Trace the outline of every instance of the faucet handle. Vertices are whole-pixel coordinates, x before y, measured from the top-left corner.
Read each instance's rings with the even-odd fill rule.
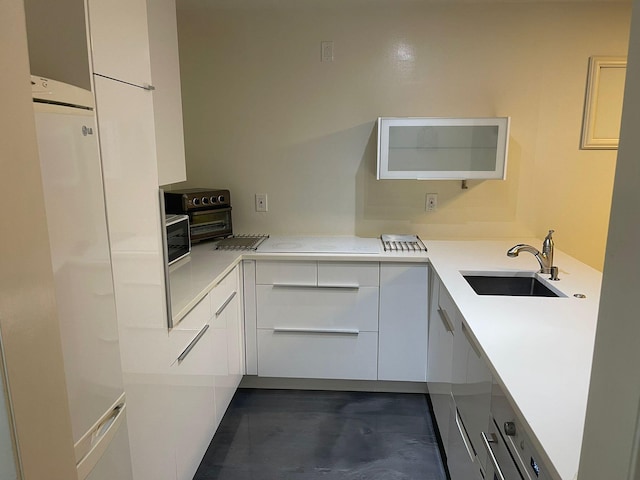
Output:
[[[550,229],[548,232],[547,237],[546,235],[545,240],[551,240],[552,238],[552,236],[555,231],[556,230]]]

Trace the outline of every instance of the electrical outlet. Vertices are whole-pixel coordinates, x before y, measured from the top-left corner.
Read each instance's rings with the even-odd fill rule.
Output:
[[[425,211],[429,212],[437,210],[437,199],[438,195],[435,193],[427,193],[426,196],[425,207]]]
[[[267,194],[256,194],[255,197],[255,208],[256,212],[267,212],[268,210],[267,199]]]

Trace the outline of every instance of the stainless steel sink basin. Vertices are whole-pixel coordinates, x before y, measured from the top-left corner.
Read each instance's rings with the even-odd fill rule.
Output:
[[[518,296],[539,297],[560,297],[560,295],[549,288],[534,276],[499,276],[488,274],[463,274],[464,278],[478,295]]]

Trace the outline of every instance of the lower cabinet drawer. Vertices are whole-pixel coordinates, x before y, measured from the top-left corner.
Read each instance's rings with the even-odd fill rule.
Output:
[[[377,380],[377,360],[378,334],[374,332],[361,332],[357,334],[343,333],[329,333],[294,331],[278,331],[271,329],[258,329],[257,339],[258,347],[258,376],[270,377]]]
[[[378,317],[379,289],[375,287],[342,288],[305,287],[257,285],[256,289],[257,307],[257,328],[272,329],[279,326],[287,327],[349,328],[361,331],[378,332]]]

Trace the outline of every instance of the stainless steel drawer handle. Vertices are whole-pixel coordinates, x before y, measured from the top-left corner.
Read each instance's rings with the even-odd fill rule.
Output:
[[[325,285],[307,284],[293,284],[279,283],[277,284],[273,284],[273,288],[302,288],[325,289],[350,289],[357,290],[361,287],[356,284],[329,284]]]
[[[491,443],[497,444],[498,442],[497,436],[494,433],[490,434],[490,438],[483,432],[481,432],[482,439],[491,461],[495,470],[495,473],[499,480],[506,480],[503,474],[495,456],[491,447]]]
[[[307,328],[285,327],[274,327],[274,333],[309,333],[332,334],[353,335],[357,335],[360,333],[359,329],[345,328]]]
[[[225,301],[215,313],[216,318],[217,317],[221,314],[236,295],[238,291],[233,291],[232,293]]]
[[[188,355],[198,342],[203,336],[209,328],[210,324],[206,324],[200,331],[197,335],[189,344],[182,353],[178,356],[178,363],[181,363]]]
[[[451,321],[446,311],[447,310],[441,309],[443,308],[438,308],[438,313],[447,331],[453,333],[455,330]]]

